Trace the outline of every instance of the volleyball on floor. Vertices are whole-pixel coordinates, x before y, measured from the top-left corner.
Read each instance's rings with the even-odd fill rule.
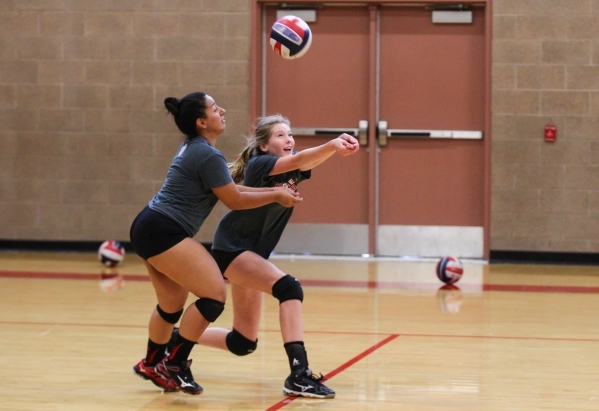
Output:
[[[447,284],[451,284],[455,283],[460,280],[463,274],[463,266],[461,262],[458,258],[450,256],[446,256],[439,260],[436,266],[436,273],[438,278],[443,282]]]
[[[102,264],[108,267],[115,267],[124,260],[125,254],[125,249],[119,242],[111,240],[107,240],[101,244],[98,250],[98,258]]]
[[[312,41],[312,35],[311,30],[307,23],[302,19],[296,16],[291,15],[287,15],[276,20],[271,29],[270,38],[270,44],[273,50],[279,55],[285,59],[296,59],[304,55],[310,48]]]

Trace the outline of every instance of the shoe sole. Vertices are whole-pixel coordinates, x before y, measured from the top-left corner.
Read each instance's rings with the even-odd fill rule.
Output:
[[[333,394],[321,395],[303,392],[301,392],[290,390],[286,388],[283,388],[283,393],[287,396],[302,397],[306,398],[327,399],[331,399],[335,397],[335,396],[334,392]]]
[[[186,394],[195,395],[201,395],[203,393],[203,389],[199,391],[189,391],[184,389],[180,387],[180,391],[186,393]]]

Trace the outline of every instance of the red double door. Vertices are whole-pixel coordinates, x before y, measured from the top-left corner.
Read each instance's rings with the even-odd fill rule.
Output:
[[[305,201],[298,206],[276,250],[283,253],[313,254],[439,257],[443,255],[487,259],[489,250],[490,94],[490,6],[481,1],[465,10],[448,9],[450,18],[471,15],[471,23],[433,23],[433,12],[442,10],[410,2],[354,4],[332,3],[314,9],[315,21],[309,22],[314,38],[308,54],[296,60],[284,60],[269,49],[268,33],[278,14],[303,13],[256,2],[252,48],[252,104],[255,117],[281,112],[290,119],[298,150],[321,144],[343,131],[359,136],[363,146],[357,155],[342,158],[335,156],[313,170],[311,179],[299,187]]]

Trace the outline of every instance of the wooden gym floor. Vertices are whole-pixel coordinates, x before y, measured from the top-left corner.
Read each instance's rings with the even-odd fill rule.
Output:
[[[315,258],[274,256],[272,262],[302,280],[306,297],[304,303],[305,338],[311,368],[329,378],[327,383],[338,395],[332,400],[289,399],[280,392],[289,369],[279,333],[277,301],[266,296],[257,352],[242,358],[226,352],[197,346],[192,353],[194,377],[205,389],[198,398],[181,393],[165,394],[132,373],[130,368],[144,355],[149,315],[155,304],[152,288],[139,258],[129,254],[118,270],[105,270],[105,276],[120,275],[100,282],[102,267],[93,254],[0,252],[0,410],[293,410],[298,409],[325,410],[599,410],[599,267],[485,264],[480,262],[465,262],[465,273],[455,289],[443,289],[434,274],[434,261]],[[215,324],[227,327],[232,323],[230,306]]]

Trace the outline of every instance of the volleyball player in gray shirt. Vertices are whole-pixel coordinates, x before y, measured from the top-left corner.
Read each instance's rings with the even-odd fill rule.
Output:
[[[224,281],[217,265],[206,249],[194,239],[203,222],[219,199],[230,209],[245,209],[277,202],[286,207],[292,206],[302,199],[288,189],[272,188],[253,188],[237,186],[232,180],[224,157],[215,147],[216,141],[225,128],[225,110],[217,105],[213,98],[201,92],[189,94],[180,100],[173,97],[166,98],[164,104],[173,117],[177,126],[186,138],[179,148],[168,171],[165,182],[158,193],[133,221],[130,232],[131,242],[137,254],[143,259],[154,287],[158,303],[152,313],[149,324],[149,334],[146,356],[133,367],[133,372],[166,391],[182,391],[196,396],[204,390],[194,380],[190,369],[191,361],[188,357],[197,340],[211,322],[215,321],[223,311],[226,292]],[[180,330],[168,358],[163,358],[174,326],[181,319]],[[189,292],[193,293],[198,299],[183,310]]]
[[[268,260],[291,216],[292,209],[271,204],[250,210],[228,212],[219,223],[214,237],[212,254],[223,274],[230,282],[233,301],[234,316],[232,329],[209,327],[197,342],[200,344],[228,350],[237,355],[246,355],[257,349],[257,338],[263,292],[268,293],[279,300],[281,330],[291,372],[284,382],[283,390],[286,395],[319,398],[334,398],[335,392],[322,383],[322,376],[316,377],[308,367],[308,360],[304,345],[302,311],[303,291],[298,279],[284,273]],[[234,181],[250,187],[287,187],[296,192],[299,182],[310,177],[311,170],[336,153],[342,156],[351,155],[359,150],[358,140],[346,134],[319,146],[293,153],[295,143],[291,133],[289,120],[279,115],[261,118],[245,149],[229,167]]]

